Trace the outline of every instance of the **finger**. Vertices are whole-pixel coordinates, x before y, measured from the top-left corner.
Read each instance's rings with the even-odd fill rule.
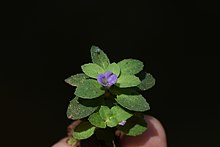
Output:
[[[67,129],[67,135],[70,136],[72,135],[72,132],[75,127],[81,122],[81,120],[77,120],[75,121],[68,126]]]
[[[68,138],[67,137],[62,139],[61,140],[52,146],[53,147],[73,147],[75,146],[71,146],[67,144],[67,140]]]
[[[68,142],[68,137],[66,137],[62,139],[51,147],[74,147],[78,146],[78,142],[75,146],[68,145],[67,140]],[[72,134],[72,130],[82,121],[78,120],[76,121],[75,121],[68,126],[67,129],[67,136],[70,136]]]
[[[121,143],[122,147],[167,147],[166,136],[164,129],[160,122],[155,118],[151,116],[145,116],[145,119],[148,125],[148,130],[143,134],[138,136],[132,137],[134,136],[123,136],[121,140]]]

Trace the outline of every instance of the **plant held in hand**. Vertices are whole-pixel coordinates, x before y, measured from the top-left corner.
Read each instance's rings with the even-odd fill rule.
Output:
[[[141,92],[149,89],[155,85],[155,78],[149,73],[142,71],[144,66],[142,61],[134,59],[125,59],[117,63],[113,62],[111,63],[108,57],[101,49],[96,46],[92,46],[90,50],[91,54],[92,63],[85,64],[81,66],[83,73],[81,73],[71,76],[64,81],[76,88],[74,93],[75,97],[71,100],[67,109],[67,118],[74,120],[81,120],[81,123],[77,127],[73,129],[72,134],[68,140],[68,144],[75,145],[78,141],[82,142],[93,138],[99,145],[96,146],[106,146],[113,147],[120,146],[114,132],[118,130],[129,136],[136,136],[141,134],[147,130],[147,125],[143,117],[145,112],[150,109],[149,105],[146,100],[141,94]]]

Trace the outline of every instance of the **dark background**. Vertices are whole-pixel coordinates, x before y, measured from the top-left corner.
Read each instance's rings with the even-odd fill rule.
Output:
[[[66,127],[70,123],[65,114],[69,102],[73,97],[74,89],[63,81],[73,74],[81,72],[80,65],[91,62],[89,49],[93,45],[97,45],[107,53],[111,61],[119,61],[125,58],[135,58],[143,61],[145,65],[145,71],[150,72],[157,80],[155,87],[143,94],[152,107],[149,113],[159,119],[166,130],[169,147],[196,147],[219,146],[219,87],[219,59],[217,51],[219,47],[219,9],[216,1],[192,1],[188,2],[162,1],[139,1],[135,2],[91,1],[87,0],[77,1],[62,1],[31,1],[1,2],[1,26],[0,81],[0,91],[1,105],[0,109],[1,119],[1,146],[48,147],[66,135]]]

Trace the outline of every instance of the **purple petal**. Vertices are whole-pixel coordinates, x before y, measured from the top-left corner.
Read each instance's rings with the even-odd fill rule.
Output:
[[[117,76],[114,74],[110,76],[107,78],[107,80],[110,86],[116,83],[117,81]]]
[[[111,72],[108,71],[103,74],[99,74],[97,78],[97,81],[105,87],[109,87],[116,83],[117,81],[117,76]]]
[[[105,78],[103,74],[99,74],[97,78],[97,81],[102,84],[102,79]]]
[[[104,74],[99,74],[97,78],[97,81],[104,86],[106,86],[106,82],[103,81],[105,81],[105,77]]]
[[[126,120],[125,120],[121,122],[120,121],[119,125],[124,126],[126,122]]]
[[[113,73],[109,71],[107,71],[103,74],[106,78],[112,75]]]

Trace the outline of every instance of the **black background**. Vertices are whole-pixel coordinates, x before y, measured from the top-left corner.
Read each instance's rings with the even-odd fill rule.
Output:
[[[119,61],[125,58],[134,58],[143,61],[145,65],[145,71],[150,72],[157,79],[156,86],[144,94],[151,106],[149,113],[159,119],[166,130],[169,147],[194,147],[219,146],[219,93],[219,59],[217,51],[219,47],[219,9],[215,1],[190,1],[190,3],[178,1],[155,1],[135,2],[91,1],[87,0],[77,1],[55,1],[31,1],[1,2],[1,26],[0,91],[1,105],[0,109],[1,119],[1,146],[48,147],[66,135],[66,126],[70,123],[65,114],[69,102],[73,97],[74,89],[63,81],[72,74],[81,73],[80,65],[91,62],[89,50],[92,45],[97,45],[107,53],[111,61]]]

